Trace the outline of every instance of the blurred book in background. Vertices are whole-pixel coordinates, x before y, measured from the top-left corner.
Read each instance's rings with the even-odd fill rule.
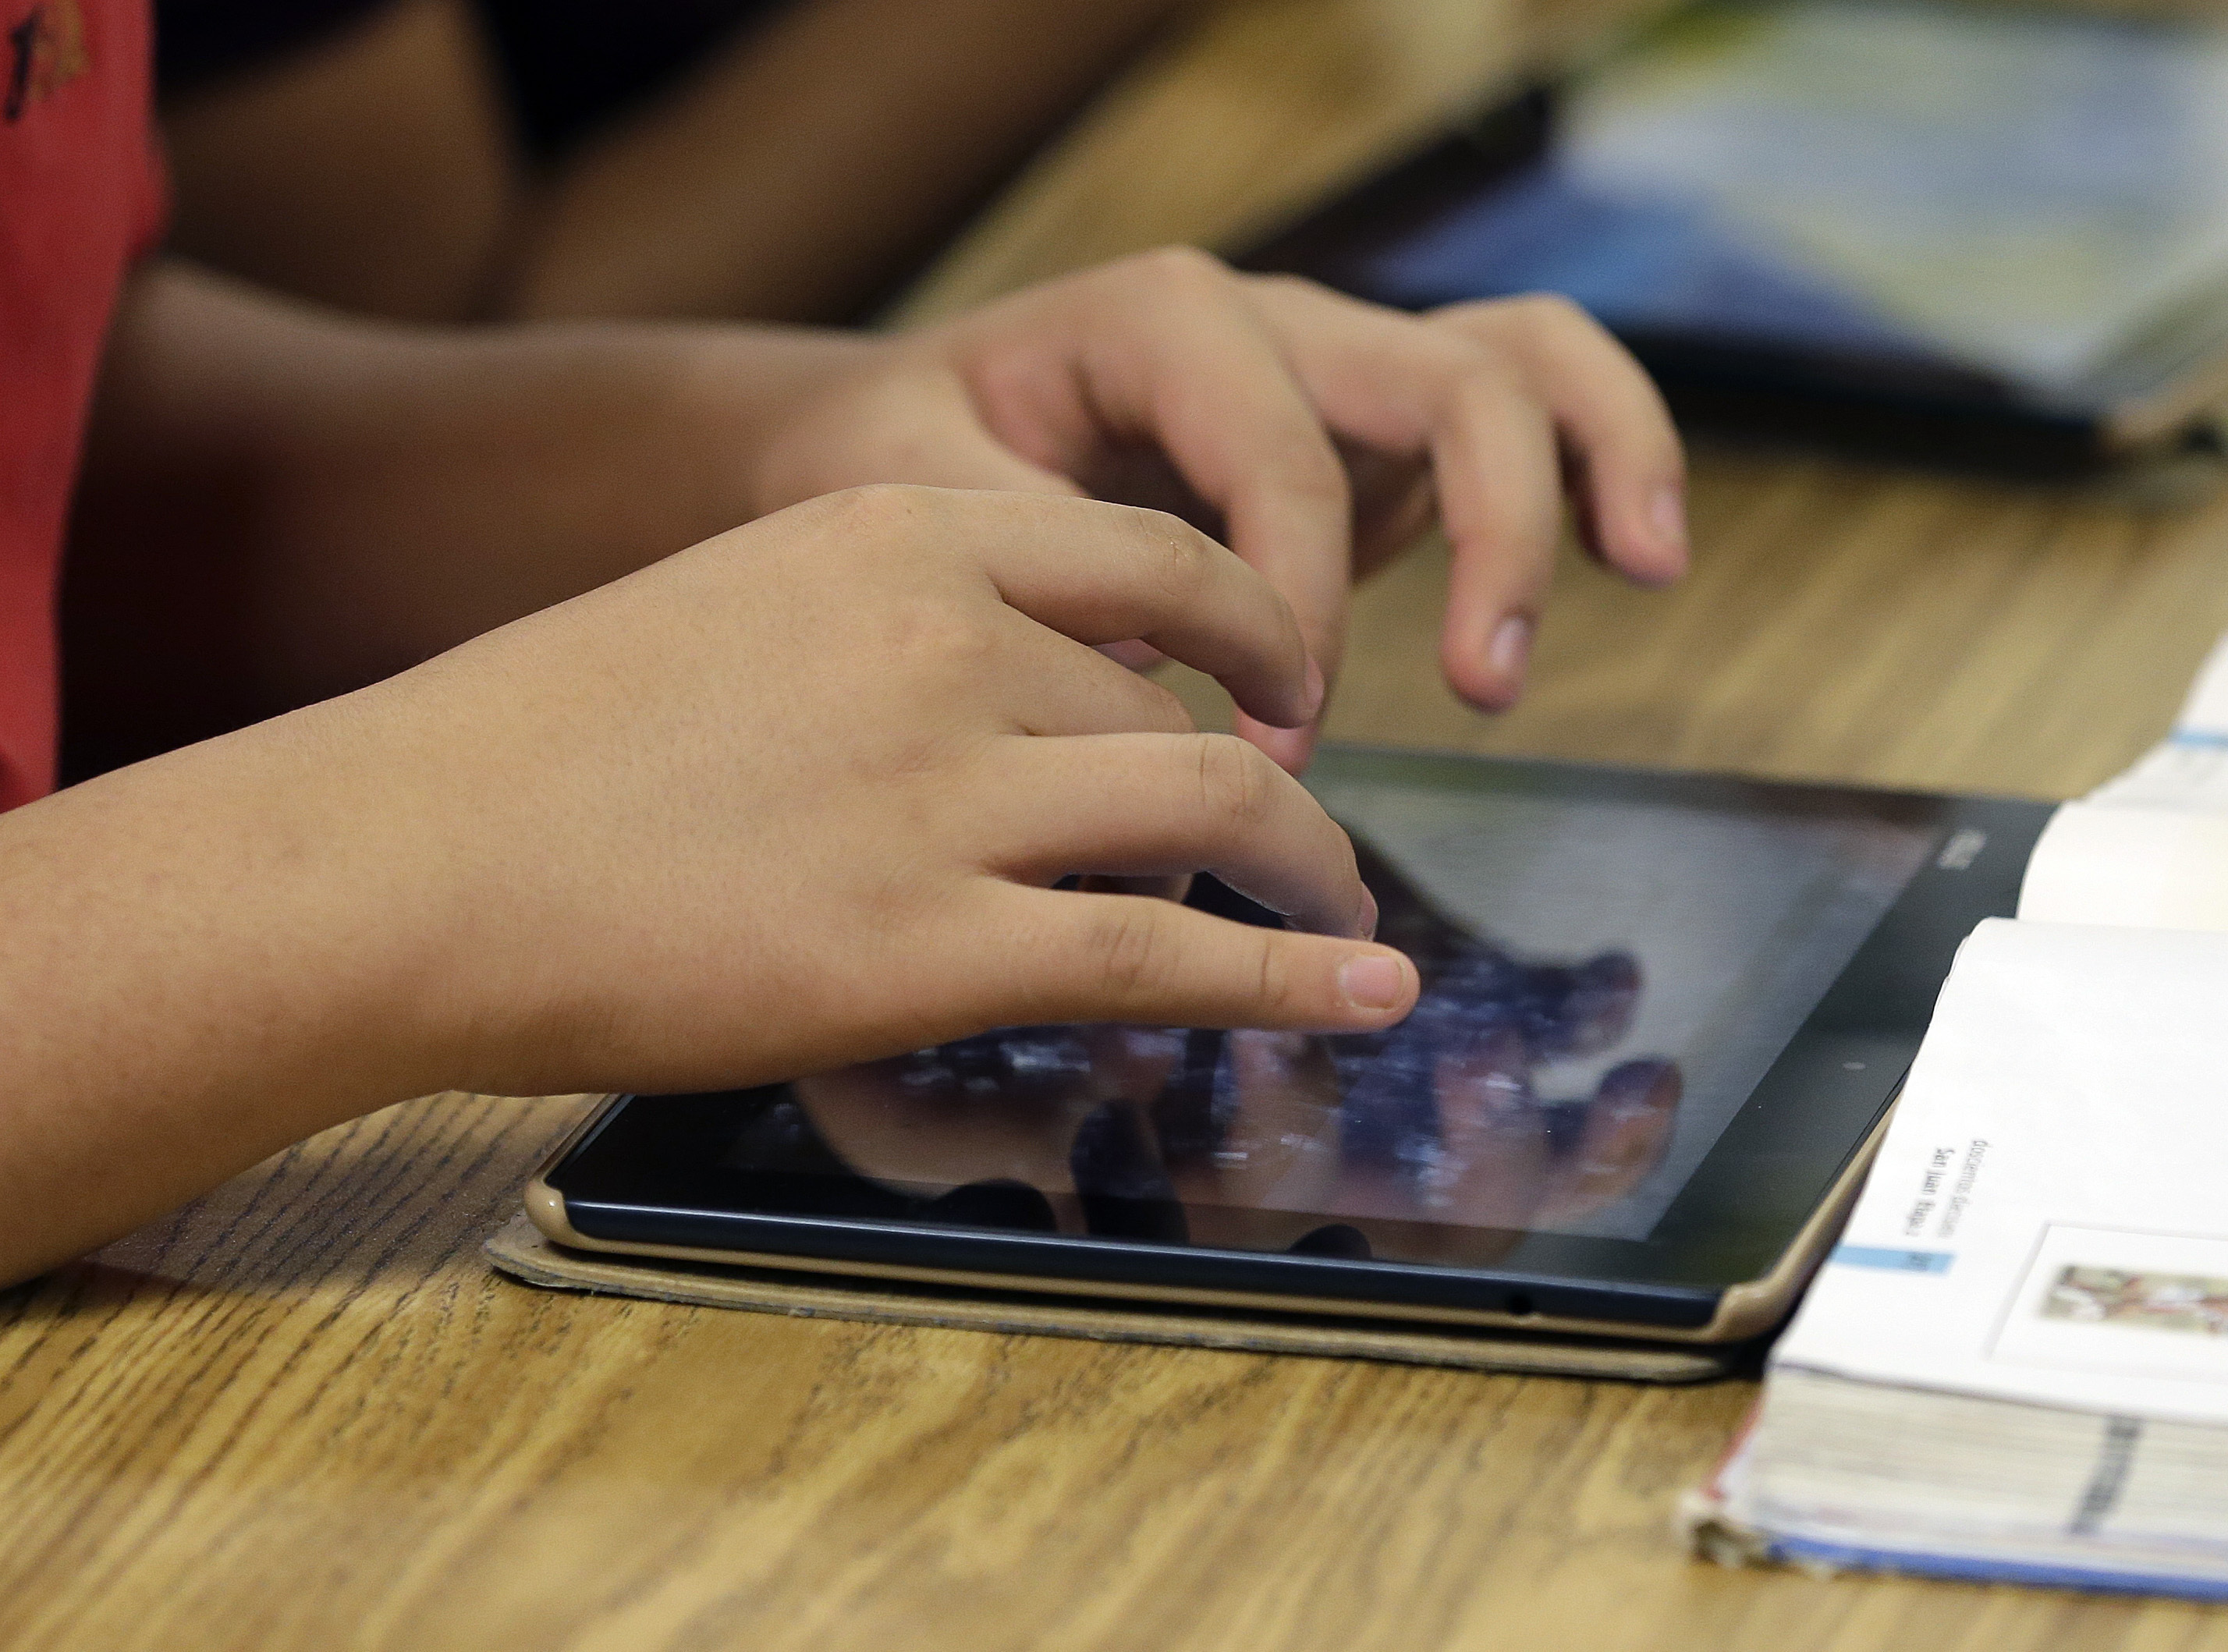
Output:
[[[1917,454],[2060,468],[2210,438],[2200,419],[2228,388],[2228,29],[2196,22],[1842,0],[1712,3],[1684,10],[1564,82],[1513,101],[1275,237],[1244,260],[1252,268],[1294,270],[1405,309],[1545,290],[1573,298],[1630,343],[1686,413],[1702,420],[1802,431]]]

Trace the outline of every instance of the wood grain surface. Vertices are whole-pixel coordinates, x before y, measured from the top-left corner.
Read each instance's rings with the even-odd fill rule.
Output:
[[[314,1140],[104,1254],[0,1298],[0,1645],[90,1652],[786,1649],[1150,1649],[1874,1652],[2163,1652],[2228,1646],[2228,1617],[2189,1607],[2036,1591],[1725,1572],[1684,1558],[1667,1527],[1674,1493],[1702,1475],[1752,1395],[1741,1383],[1684,1390],[800,1319],[535,1291],[492,1275],[477,1249],[579,1102],[445,1097],[408,1103]],[[1527,704],[1492,722],[1461,708],[1436,681],[1438,566],[1427,547],[1364,597],[1334,732],[1392,742],[2059,796],[2096,783],[2159,734],[2203,649],[2228,622],[2228,506],[2148,509],[2093,495],[1922,477],[1809,458],[1706,449],[1696,468],[1697,573],[1674,593],[1631,592],[1572,557],[1563,565]],[[1320,183],[1510,61],[1530,20],[1468,0],[1272,0],[1226,7],[1117,89],[922,294],[918,314],[1074,262],[1178,237],[1213,240]]]

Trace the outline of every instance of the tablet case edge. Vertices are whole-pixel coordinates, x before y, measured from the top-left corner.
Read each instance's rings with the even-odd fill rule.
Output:
[[[485,1240],[483,1252],[496,1271],[530,1286],[679,1303],[864,1322],[1257,1353],[1369,1360],[1518,1374],[1609,1378],[1661,1384],[1693,1383],[1731,1374],[1751,1361],[1752,1344],[1679,1348],[1485,1332],[1444,1332],[1364,1325],[1297,1315],[1257,1316],[1226,1310],[1173,1311],[1040,1296],[822,1274],[797,1277],[764,1269],[637,1260],[558,1247],[521,1213]]]

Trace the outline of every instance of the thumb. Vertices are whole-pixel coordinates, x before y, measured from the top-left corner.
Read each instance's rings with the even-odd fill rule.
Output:
[[[1399,1021],[1412,1008],[1420,984],[1414,964],[1396,949],[1364,941],[1247,925],[1152,898],[1013,887],[1007,894],[1015,908],[1001,954],[1015,974],[1015,998],[1030,1017],[1047,1022],[1094,1021],[1339,1033],[1379,1030]]]

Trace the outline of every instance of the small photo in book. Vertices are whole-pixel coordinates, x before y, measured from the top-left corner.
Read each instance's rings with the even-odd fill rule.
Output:
[[[2228,1335],[2228,1278],[2209,1276],[2069,1265],[2062,1270],[2039,1307],[2043,1317],[2093,1324],[2102,1323],[2207,1336]]]
[[[2152,1233],[2052,1223],[2046,1226],[2001,1318],[1989,1350],[1992,1358],[2010,1364],[2164,1377],[2228,1380],[2228,1237]]]

